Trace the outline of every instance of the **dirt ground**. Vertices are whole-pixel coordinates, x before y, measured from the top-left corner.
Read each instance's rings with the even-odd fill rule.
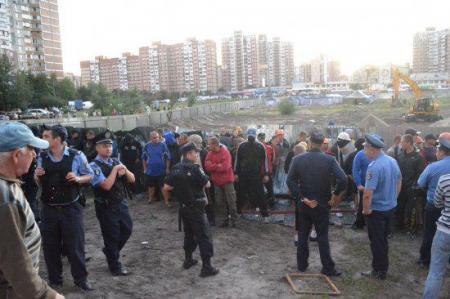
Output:
[[[150,206],[143,199],[130,201],[130,210],[134,223],[134,231],[123,251],[122,263],[134,274],[123,278],[112,277],[108,271],[105,259],[101,250],[103,242],[92,202],[85,209],[86,250],[91,259],[87,264],[90,279],[96,290],[90,293],[83,293],[73,286],[68,263],[64,261],[64,287],[58,290],[70,299],[79,298],[266,298],[328,298],[319,296],[301,296],[295,295],[283,278],[285,274],[296,272],[296,248],[293,241],[293,228],[275,224],[265,224],[255,221],[241,220],[238,228],[212,228],[215,253],[213,264],[221,270],[216,277],[199,278],[200,264],[188,270],[181,269],[184,256],[182,248],[183,233],[178,232],[176,208],[166,208],[160,201]],[[415,264],[421,237],[412,240],[405,234],[397,234],[390,242],[390,254],[391,264],[388,280],[382,282],[369,280],[360,276],[358,272],[369,270],[371,258],[367,234],[365,231],[355,232],[348,227],[341,228],[330,225],[330,242],[333,256],[338,268],[344,272],[343,276],[333,280],[342,293],[341,298],[420,298],[427,272],[418,268]],[[310,266],[307,273],[319,273],[321,267],[317,244],[310,243]],[[450,278],[447,274],[443,290],[450,290]],[[46,277],[45,262],[41,259],[41,276]],[[328,290],[327,285],[310,282],[324,290]],[[441,298],[450,298],[449,291]]]

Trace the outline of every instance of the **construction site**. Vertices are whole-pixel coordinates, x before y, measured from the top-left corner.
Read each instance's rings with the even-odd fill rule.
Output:
[[[250,211],[242,215],[237,228],[227,228],[211,227],[214,246],[214,263],[220,270],[219,275],[205,279],[198,278],[200,267],[183,270],[183,233],[178,231],[176,207],[167,208],[161,201],[150,206],[143,197],[130,201],[130,213],[134,223],[133,234],[122,252],[122,261],[133,274],[126,277],[110,277],[101,249],[103,245],[99,226],[95,214],[93,201],[90,197],[84,212],[86,255],[91,258],[87,264],[89,277],[96,289],[89,293],[82,293],[72,285],[68,262],[64,262],[65,284],[58,290],[70,298],[325,298],[338,295],[343,298],[420,298],[428,272],[414,264],[418,257],[421,235],[396,234],[389,241],[390,268],[387,281],[374,281],[360,276],[360,272],[371,268],[371,255],[367,231],[355,231],[350,228],[354,218],[354,207],[344,204],[341,208],[344,212],[344,217],[338,218],[332,212],[332,219],[337,219],[336,225],[330,226],[330,243],[332,256],[343,275],[330,281],[320,276],[308,275],[320,273],[321,265],[317,243],[310,241],[310,266],[305,277],[296,277],[296,247],[294,243],[293,212],[292,203],[283,199],[277,208],[287,212],[272,213],[270,224],[264,224],[258,216]],[[281,115],[275,106],[267,105],[266,101],[241,106],[233,111],[208,113],[202,116],[186,118],[175,118],[160,127],[181,131],[197,130],[209,135],[223,128],[254,127],[270,136],[277,128],[284,128],[288,141],[293,141],[299,132],[321,129],[332,141],[338,132],[350,127],[360,134],[376,132],[385,138],[386,144],[391,145],[394,136],[412,127],[425,133],[437,133],[450,130],[450,101],[444,98],[449,94],[441,94],[439,115],[444,119],[437,122],[407,121],[403,116],[408,109],[406,105],[396,105],[391,99],[377,100],[370,104],[343,103],[327,106],[298,106],[291,115]],[[217,202],[216,212],[219,218],[225,208]],[[447,273],[443,289],[450,290],[450,280]],[[45,265],[41,264],[40,271],[42,276],[46,277]],[[406,97],[413,98],[414,93],[409,93]]]

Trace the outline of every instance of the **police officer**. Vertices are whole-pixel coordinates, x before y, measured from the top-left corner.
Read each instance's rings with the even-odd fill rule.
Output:
[[[128,211],[126,183],[134,183],[135,179],[133,173],[126,168],[117,158],[111,158],[113,151],[113,141],[108,138],[98,138],[96,145],[97,156],[90,165],[94,172],[94,176],[92,183],[94,188],[96,216],[99,221],[103,237],[104,243],[103,251],[106,257],[108,263],[109,269],[113,276],[125,276],[130,273],[124,268],[120,262],[120,252],[129,238],[132,232],[132,221]]]
[[[184,269],[188,269],[197,264],[197,260],[193,259],[192,253],[198,245],[200,250],[200,254],[202,261],[202,267],[200,276],[204,277],[216,275],[219,271],[211,265],[211,258],[213,255],[213,245],[210,235],[207,217],[205,212],[205,208],[207,201],[204,189],[210,186],[209,179],[198,164],[194,164],[198,159],[198,150],[194,144],[188,143],[181,148],[181,152],[183,157],[182,162],[175,165],[172,171],[166,180],[163,189],[163,195],[167,201],[172,191],[180,204],[180,211],[185,233],[184,242],[185,260],[183,264]]]
[[[337,206],[346,188],[347,178],[344,172],[333,157],[322,152],[321,149],[324,139],[324,135],[318,132],[313,132],[310,137],[311,151],[294,157],[287,178],[287,184],[293,196],[297,201],[299,222],[297,257],[298,270],[303,273],[308,267],[308,261],[309,253],[308,240],[313,224],[317,233],[317,238],[322,266],[322,273],[328,276],[340,276],[341,272],[335,269],[335,264],[331,256],[328,237],[329,215],[329,205]],[[333,175],[336,179],[336,187],[333,193],[331,189]]]
[[[68,135],[66,129],[58,124],[51,127],[44,127],[43,138],[49,142],[49,150],[41,152],[38,158],[35,175],[42,188],[41,199],[43,203],[41,213],[41,230],[43,238],[43,250],[51,286],[61,286],[63,282],[61,256],[63,252],[67,255],[71,267],[71,271],[75,284],[80,288],[86,291],[94,290],[87,279],[87,273],[85,264],[84,231],[82,207],[79,201],[80,197],[79,189],[81,184],[86,184],[91,181],[93,174],[85,156],[82,152],[71,149],[65,143]]]
[[[401,189],[402,181],[400,170],[395,159],[385,154],[382,150],[384,143],[381,137],[375,134],[365,134],[366,141],[364,147],[366,155],[371,162],[368,167],[366,175],[366,181],[363,199],[363,213],[366,217],[366,221],[372,254],[372,270],[360,274],[370,278],[385,280],[389,266],[388,253],[388,237],[390,224],[393,212],[397,204],[397,198]]]

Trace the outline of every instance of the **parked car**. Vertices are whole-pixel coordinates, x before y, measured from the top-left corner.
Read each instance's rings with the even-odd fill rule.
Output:
[[[49,118],[54,118],[54,113],[46,110],[45,109],[41,109],[37,108],[39,109],[27,109],[24,114],[23,114],[19,117],[22,119],[30,119]]]
[[[5,121],[10,120],[9,116],[5,115],[7,114],[3,112],[0,112],[0,121]]]

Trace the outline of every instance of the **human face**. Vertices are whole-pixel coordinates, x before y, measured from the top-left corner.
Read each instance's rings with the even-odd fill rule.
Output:
[[[44,130],[42,137],[45,140],[49,142],[49,147],[51,148],[60,145],[60,141],[61,139],[59,137],[53,138],[52,131],[50,130]]]
[[[208,149],[213,152],[218,152],[220,149],[220,147],[216,144],[210,141],[208,141]]]
[[[401,141],[401,149],[405,151],[409,151],[411,149],[412,145],[412,144],[403,139]]]
[[[150,139],[151,143],[154,143],[155,144],[159,142],[160,140],[159,134],[151,134]]]
[[[186,154],[186,159],[192,162],[196,162],[198,159],[198,152],[194,150],[192,150]]]
[[[36,157],[36,153],[33,147],[28,146],[23,149],[24,150],[18,149],[13,151],[12,155],[13,163],[15,167],[16,176],[19,177],[27,173],[28,173],[30,166],[32,162]]]
[[[113,147],[112,149],[112,144],[97,144],[96,146],[96,150],[99,156],[103,158],[108,158],[112,155]]]
[[[375,158],[376,154],[376,149],[375,149],[372,147],[366,142],[364,145],[364,150],[366,155],[369,160],[371,160]]]

